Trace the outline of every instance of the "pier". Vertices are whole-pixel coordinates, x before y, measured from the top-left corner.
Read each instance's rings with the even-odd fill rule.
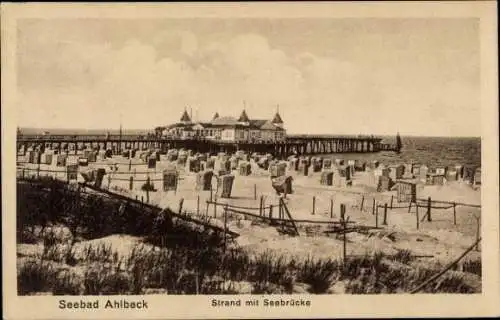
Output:
[[[82,135],[61,135],[49,134],[45,135],[23,134],[17,134],[17,150],[26,150],[30,147],[38,147],[43,150],[48,147],[58,150],[72,150],[76,152],[86,147],[96,149],[109,149],[116,153],[129,149],[159,149],[165,151],[172,148],[183,148],[205,153],[232,152],[240,150],[248,152],[270,153],[277,157],[285,158],[293,154],[302,155],[340,153],[370,153],[382,151],[398,151],[396,146],[381,143],[382,139],[378,137],[370,136],[311,135],[288,135],[284,141],[261,142],[239,141],[240,142],[197,138],[186,139],[162,137],[155,135],[108,135],[104,134]]]

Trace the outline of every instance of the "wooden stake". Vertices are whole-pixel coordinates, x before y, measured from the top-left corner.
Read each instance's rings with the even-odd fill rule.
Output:
[[[343,266],[345,267],[346,264],[347,250],[346,246],[347,242],[346,237],[346,224],[345,217],[346,216],[342,215],[343,216],[342,220],[343,232]],[[345,210],[345,207],[344,208]]]
[[[373,198],[372,213],[373,216],[375,213],[376,207],[376,203],[375,198]]]
[[[330,201],[330,217],[333,218],[333,198],[331,198]]]
[[[383,221],[383,225],[387,225],[387,210],[388,206],[386,202],[384,205],[384,212]]]
[[[477,222],[476,237],[476,241],[477,243],[475,247],[475,251],[479,251],[479,246],[480,230],[480,217],[476,217]]]
[[[254,200],[258,199],[257,198],[257,187],[255,183],[254,185]]]
[[[182,210],[183,206],[184,198],[181,198],[179,204],[179,214],[182,214]]]
[[[312,209],[312,215],[316,214],[315,213],[315,204],[316,200],[315,196],[313,196]]]
[[[264,215],[263,214],[263,197],[261,194],[260,198],[259,213],[260,216]]]
[[[133,178],[134,177],[130,176],[129,183],[129,190],[133,190]]]
[[[198,194],[197,199],[197,209],[196,213],[199,217],[200,212],[199,211],[200,207],[199,209],[200,205],[200,197]]]
[[[414,204],[416,205],[416,227],[418,231],[419,229],[419,207],[418,203]]]
[[[213,202],[214,208],[214,218],[218,217],[217,216],[217,197],[215,194],[214,204]]]
[[[227,219],[228,205],[226,204],[224,208],[224,251],[226,250],[226,246],[227,230]]]
[[[393,208],[393,195],[391,195],[391,200],[390,205],[391,211]]]
[[[454,225],[456,225],[456,204],[454,201],[453,206],[453,217]]]
[[[431,197],[428,197],[427,210],[427,221],[430,222],[432,221],[431,216]]]
[[[361,202],[360,211],[363,211],[364,201],[365,197],[364,199],[364,195],[363,194]]]

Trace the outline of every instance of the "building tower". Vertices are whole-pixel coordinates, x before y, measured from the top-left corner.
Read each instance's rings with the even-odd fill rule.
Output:
[[[237,121],[242,124],[247,125],[249,125],[250,120],[244,108],[240,116]]]
[[[180,120],[181,123],[183,124],[187,124],[191,123],[191,119],[187,112],[186,108],[185,108]]]
[[[272,124],[281,128],[283,128],[284,124],[284,123],[279,113],[279,104],[277,107],[276,113],[272,121]]]

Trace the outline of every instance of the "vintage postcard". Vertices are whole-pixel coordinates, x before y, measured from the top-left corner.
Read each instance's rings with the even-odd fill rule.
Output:
[[[2,210],[4,319],[121,319],[385,317],[441,316],[463,317],[499,315],[498,67],[496,3],[492,2],[375,2],[108,4],[2,4]]]

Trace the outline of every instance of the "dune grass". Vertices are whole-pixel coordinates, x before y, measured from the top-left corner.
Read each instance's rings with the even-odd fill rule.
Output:
[[[18,184],[18,236],[18,242],[26,241],[43,243],[43,253],[39,257],[21,261],[18,270],[18,286],[20,295],[47,292],[72,295],[143,294],[150,289],[160,289],[169,294],[223,294],[238,293],[238,284],[248,283],[252,293],[296,293],[299,286],[314,294],[330,293],[332,286],[339,282],[344,283],[345,293],[360,294],[408,292],[439,271],[441,266],[431,264],[425,267],[412,265],[415,258],[409,250],[402,250],[392,255],[379,252],[350,257],[345,261],[334,259],[317,259],[311,256],[299,258],[280,255],[271,249],[255,254],[250,254],[232,243],[225,243],[223,234],[172,217],[168,210],[156,213],[91,194],[79,195],[77,191],[55,181],[49,180]],[[142,237],[143,242],[134,246],[126,256],[120,256],[114,248],[104,243],[80,245],[78,253],[75,244],[81,240],[103,237],[113,234],[127,234]],[[461,272],[449,271],[435,282],[424,288],[423,292],[447,292],[467,293],[475,290],[465,281]],[[481,261],[472,260],[464,263],[464,271],[480,275]],[[67,227],[71,234],[69,241],[53,227],[62,225]],[[51,206],[41,206],[36,209],[36,216],[32,211],[40,201],[47,201]],[[79,273],[73,272],[73,266],[83,270]],[[34,231],[41,227],[41,232]]]

